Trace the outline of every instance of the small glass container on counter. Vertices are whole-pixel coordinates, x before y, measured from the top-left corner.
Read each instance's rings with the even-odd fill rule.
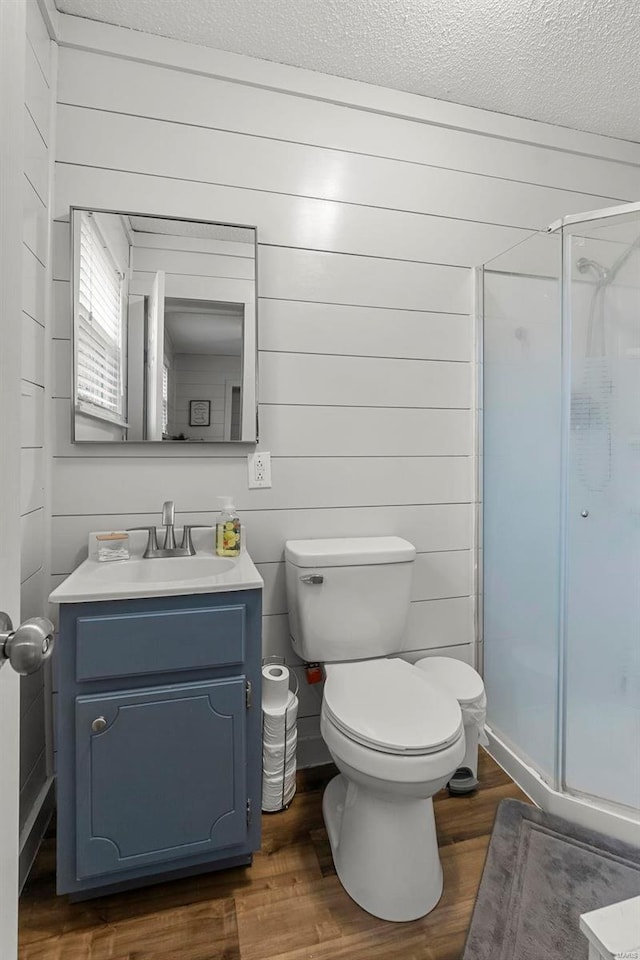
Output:
[[[129,552],[129,535],[125,532],[111,532],[109,533],[100,533],[96,535],[96,559],[100,562],[120,560],[128,560],[130,555]]]

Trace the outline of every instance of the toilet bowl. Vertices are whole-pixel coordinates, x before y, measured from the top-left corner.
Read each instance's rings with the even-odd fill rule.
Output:
[[[398,650],[409,610],[411,573],[416,548],[399,537],[288,541],[285,550],[289,619],[294,649],[303,660],[323,662],[326,676],[321,715],[321,734],[340,773],[327,786],[323,800],[323,813],[338,878],[353,900],[377,918],[406,922],[423,916],[435,907],[442,893],[443,883],[431,797],[448,782],[465,755],[465,741],[461,710],[456,698],[432,683],[427,674],[402,660],[387,655]]]
[[[326,666],[327,678],[321,716],[321,733],[340,773],[327,787],[323,801],[323,813],[338,877],[349,895],[365,910],[385,920],[409,921],[423,916],[435,907],[442,893],[442,879],[431,797],[449,781],[464,754],[464,736],[461,714],[456,700],[437,690],[424,676],[402,660],[387,659]]]

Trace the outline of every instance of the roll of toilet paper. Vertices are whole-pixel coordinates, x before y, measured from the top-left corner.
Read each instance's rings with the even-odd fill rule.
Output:
[[[262,705],[264,711],[283,710],[287,707],[289,691],[289,672],[286,666],[277,664],[265,664],[262,668]]]
[[[263,769],[262,792],[262,810],[269,812],[275,812],[287,806],[294,796],[296,785],[296,759],[298,699],[292,692],[288,692],[286,705],[278,708],[263,708]]]

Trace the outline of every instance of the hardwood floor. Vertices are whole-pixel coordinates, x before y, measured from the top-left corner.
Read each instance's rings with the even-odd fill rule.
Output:
[[[360,909],[343,890],[335,874],[321,811],[322,790],[335,771],[331,766],[300,772],[297,795],[288,811],[263,817],[263,846],[252,867],[204,875],[74,904],[55,895],[55,839],[46,838],[21,898],[19,960],[311,960],[459,960],[478,888],[497,804],[505,797],[528,799],[484,751],[480,751],[480,790],[469,797],[450,798],[443,790],[434,800],[444,874],[444,895],[435,910],[424,919],[401,925],[378,920]]]

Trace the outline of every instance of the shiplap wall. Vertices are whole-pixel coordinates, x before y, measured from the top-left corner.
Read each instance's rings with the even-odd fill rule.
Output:
[[[174,435],[183,434],[197,440],[216,440],[224,438],[228,382],[240,383],[242,374],[240,357],[207,354],[177,353],[173,355],[173,364],[170,376],[170,385],[174,392],[173,414],[169,422],[169,434]],[[192,399],[208,400],[210,404],[210,423],[208,427],[190,427],[190,409],[189,404]]]
[[[44,484],[46,473],[44,442],[45,376],[45,343],[50,204],[51,91],[54,71],[49,36],[35,0],[26,0],[25,101],[24,112],[25,134],[24,172],[23,291],[21,377],[21,619],[43,615],[48,577],[46,573],[48,542]],[[21,866],[22,880],[40,838],[32,834],[39,809],[45,799],[48,786],[45,717],[44,670],[21,679],[20,794]]]
[[[473,660],[473,330],[471,269],[561,215],[638,197],[640,170],[630,162],[617,162],[615,142],[566,131],[558,133],[563,148],[539,125],[466,110],[480,130],[456,129],[458,106],[437,105],[451,125],[429,123],[413,112],[418,98],[392,94],[404,117],[341,104],[356,85],[326,77],[327,96],[279,92],[255,81],[255,72],[296,77],[295,71],[237,57],[235,81],[223,79],[217,52],[96,25],[86,26],[73,18],[67,31],[74,45],[61,48],[58,96],[55,205],[55,455],[53,473],[53,568],[56,582],[84,556],[88,530],[155,522],[164,499],[175,499],[180,520],[211,521],[218,494],[232,493],[247,530],[248,546],[264,578],[264,651],[297,663],[289,645],[282,547],[286,538],[397,533],[413,541],[418,552],[404,655],[439,649]],[[211,449],[75,448],[69,444],[70,330],[67,217],[70,204],[257,225],[259,244],[260,447],[272,453],[273,489],[247,490],[246,449],[223,446]],[[320,690],[301,683],[301,739],[316,736]],[[300,71],[301,83],[322,87],[323,78]],[[316,756],[308,742],[303,762]],[[103,36],[109,53],[97,52]],[[158,63],[170,57],[172,69]]]

